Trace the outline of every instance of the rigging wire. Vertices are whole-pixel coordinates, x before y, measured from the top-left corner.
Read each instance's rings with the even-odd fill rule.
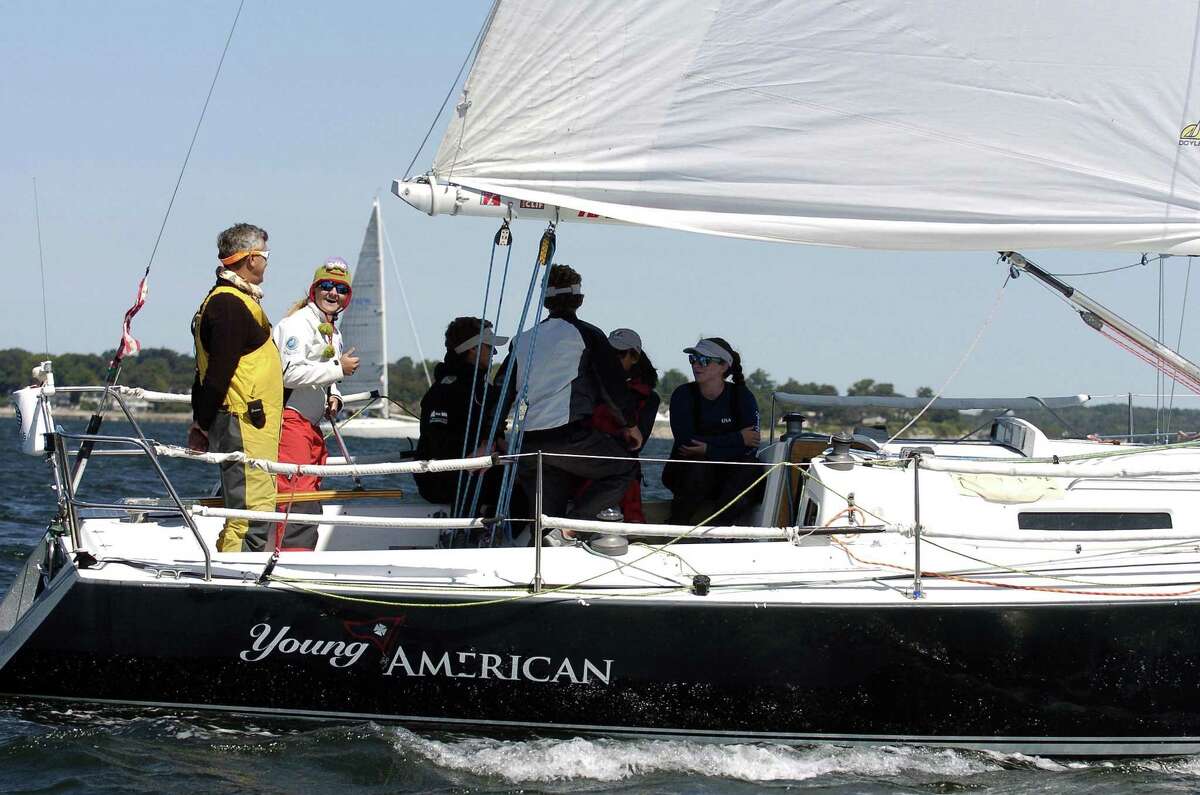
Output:
[[[405,170],[402,182],[406,181],[411,175],[412,169],[437,125],[465,70],[475,54],[484,34],[494,15],[497,3],[493,5],[480,28],[441,104],[421,142]]]
[[[1158,262],[1157,307],[1157,324],[1155,341],[1161,345],[1165,345],[1165,318],[1164,299],[1165,289],[1163,260],[1160,258]],[[1161,356],[1156,356],[1156,389],[1160,394],[1165,390],[1166,380],[1163,370],[1164,361]],[[1164,402],[1160,396],[1156,403],[1156,432],[1162,433],[1162,425]],[[1144,263],[1147,255],[1142,254]]]
[[[495,315],[496,319],[495,325],[498,333],[509,273],[513,239],[507,218],[495,235],[494,242],[507,246],[505,261],[500,281]],[[491,378],[485,379],[480,405],[481,409],[471,450],[478,449],[482,440],[483,425],[486,419],[484,410],[488,404],[488,395],[491,385]],[[484,477],[480,474],[473,482],[471,492],[468,514],[474,516],[482,493]],[[500,408],[498,399],[496,409]],[[482,343],[479,352],[482,354]]]
[[[48,339],[48,318],[45,287],[43,247],[40,220],[40,210],[36,177],[33,177],[33,188],[39,259],[39,269],[41,288],[42,314],[44,337],[44,352],[49,355],[50,349]]]
[[[142,277],[139,283],[137,297],[134,304],[125,314],[122,335],[105,375],[105,388],[85,430],[87,436],[97,435],[110,402],[110,391],[119,378],[122,361],[128,350],[136,350],[137,344],[129,332],[132,319],[143,306],[147,295],[148,277],[196,142],[246,0],[241,0],[229,31],[174,187]],[[82,443],[78,452],[72,479],[76,485],[80,482],[94,446],[94,441],[88,439]]]
[[[511,435],[512,441],[508,453],[512,455],[520,455],[525,434],[525,417],[528,406],[527,399],[531,368],[547,292],[551,266],[556,250],[556,225],[551,221],[541,238],[519,326],[518,335],[524,328],[524,322],[532,301],[535,286],[540,280],[540,293],[531,328],[521,387],[515,401],[515,419]],[[510,509],[512,496],[515,489],[518,465],[507,468],[501,488],[500,506],[497,511],[498,516],[507,517]],[[505,369],[504,385],[500,394],[507,397],[511,376],[519,363],[513,359],[518,350],[514,343],[509,356],[513,364]],[[492,424],[494,429],[500,418],[498,410]]]
[[[465,458],[471,441],[471,430],[474,419],[475,398],[480,372],[479,362],[483,352],[485,333],[487,327],[488,309],[493,280],[496,249],[502,245],[506,246],[505,273],[507,273],[512,247],[502,240],[509,241],[507,230],[507,223],[504,223],[493,239],[490,253],[480,318],[479,342],[476,347],[476,360],[473,367],[461,457]],[[471,475],[467,475],[463,470],[459,470],[455,488],[454,516],[461,516],[467,502],[467,493],[463,489],[465,479],[469,492],[471,484]],[[480,405],[478,421],[480,429],[475,435],[476,445],[485,419],[486,390]],[[501,285],[501,295],[505,285]],[[486,375],[484,389],[487,387]]]
[[[955,368],[925,405],[901,428],[887,440],[886,444],[892,443],[916,422],[944,392],[966,363],[992,322],[1001,303],[1005,289],[1012,278],[1010,271],[1005,278],[993,301],[992,305],[974,338],[964,352]]]
[[[1176,352],[1180,352],[1182,347],[1182,336],[1186,315],[1191,272],[1193,259],[1189,256],[1183,292],[1176,346],[1175,347]],[[1172,378],[1172,384],[1165,432],[1169,434],[1174,408],[1175,393],[1177,381]]]
[[[393,273],[399,285],[401,297],[410,326],[419,357],[427,382],[427,386],[432,386],[432,380],[407,296],[403,280],[401,277],[397,262],[381,212],[379,216],[380,225],[391,262]],[[388,366],[385,361],[384,366]]]
[[[1136,262],[1111,268],[1084,272],[1060,272],[1049,274],[1059,278],[1098,275],[1107,274],[1125,270],[1137,267],[1145,267],[1148,262],[1144,259],[1140,259]],[[1165,259],[1172,255],[1160,255],[1153,258],[1153,262]]]
[[[228,34],[212,80],[207,93],[189,145],[182,164],[156,239],[146,266],[145,275],[148,276],[179,190],[187,167],[218,80],[228,51],[244,6],[245,0],[241,0]]]

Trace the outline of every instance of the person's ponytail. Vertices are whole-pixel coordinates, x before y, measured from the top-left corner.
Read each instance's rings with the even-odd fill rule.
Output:
[[[733,355],[733,362],[730,370],[732,377],[732,382],[736,385],[745,385],[745,379],[742,368],[740,354],[735,351],[731,351]]]

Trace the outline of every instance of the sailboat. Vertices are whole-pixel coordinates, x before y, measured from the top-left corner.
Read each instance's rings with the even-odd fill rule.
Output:
[[[438,530],[469,530],[497,540],[522,517],[407,515],[397,506],[327,501],[320,528],[324,552],[216,554],[213,541],[228,510],[179,494],[159,467],[166,499],[135,495],[104,505],[76,494],[71,455],[82,442],[211,467],[222,460],[145,438],[63,433],[53,423],[53,374],[42,369],[39,385],[19,392],[27,451],[47,458],[56,495],[55,516],[0,606],[0,693],[29,698],[402,723],[421,728],[791,743],[910,743],[1068,756],[1200,753],[1200,498],[1200,452],[1195,445],[1113,446],[1085,439],[1053,439],[1029,421],[999,414],[981,439],[914,439],[788,432],[757,451],[766,493],[755,514],[732,526],[718,513],[698,527],[596,521],[536,513],[524,526],[534,546],[452,547]],[[426,213],[548,221],[529,281],[528,318],[536,321],[539,282],[556,246],[569,246],[570,224],[623,222],[756,239],[857,247],[1005,252],[1005,266],[1086,307],[1084,319],[1192,380],[1198,369],[1043,271],[1019,250],[1073,248],[1200,254],[1200,81],[1195,81],[1200,21],[1195,3],[1005,1],[953,14],[935,0],[700,5],[686,0],[504,0],[493,8],[462,95],[428,174],[395,183],[395,194]],[[503,455],[330,468],[363,476],[514,465],[517,448]],[[642,539],[611,556],[584,545],[541,548],[547,527]],[[1026,397],[926,403],[928,408],[1005,410]],[[860,333],[886,333],[904,317],[883,307]],[[1045,407],[1078,404],[1072,396],[1032,399]],[[823,326],[802,328],[807,344],[820,344]],[[248,512],[247,517],[285,522],[284,514]],[[253,462],[269,472],[294,466]]]
[[[343,394],[378,392],[382,397],[360,416],[354,416],[338,425],[342,434],[352,437],[408,439],[415,442],[419,437],[419,419],[397,414],[388,398],[387,309],[383,252],[382,221],[378,199],[373,202],[356,268],[354,272],[353,299],[340,321],[341,332],[345,346],[354,348],[359,360],[359,369],[340,384]]]

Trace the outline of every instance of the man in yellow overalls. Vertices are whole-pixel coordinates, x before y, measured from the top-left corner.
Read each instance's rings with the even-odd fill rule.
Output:
[[[188,438],[191,449],[216,452],[243,452],[250,458],[277,460],[283,399],[283,387],[279,353],[271,335],[272,327],[260,304],[268,256],[267,233],[257,226],[240,223],[219,234],[217,280],[191,321],[197,370],[192,392],[193,421]],[[244,463],[229,462],[220,465],[224,501],[227,508],[274,512],[276,501],[275,476]],[[219,552],[255,552],[274,549],[274,522],[227,519],[217,542]]]

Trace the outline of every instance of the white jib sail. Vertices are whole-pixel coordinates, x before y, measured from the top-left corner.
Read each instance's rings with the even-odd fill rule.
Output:
[[[1197,78],[1198,3],[1188,0],[986,0],[956,5],[937,0],[695,2],[691,0],[501,0],[432,167],[437,181],[643,224],[728,235],[827,245],[903,249],[1086,248],[1200,254],[1200,82]]]
[[[359,369],[353,375],[345,378],[339,387],[343,393],[377,390],[386,396],[388,392],[385,285],[383,272],[379,204],[377,199],[373,205],[353,279],[352,300],[339,324],[344,347],[354,347],[360,359]],[[390,407],[386,400],[379,404],[382,416],[388,417]]]

